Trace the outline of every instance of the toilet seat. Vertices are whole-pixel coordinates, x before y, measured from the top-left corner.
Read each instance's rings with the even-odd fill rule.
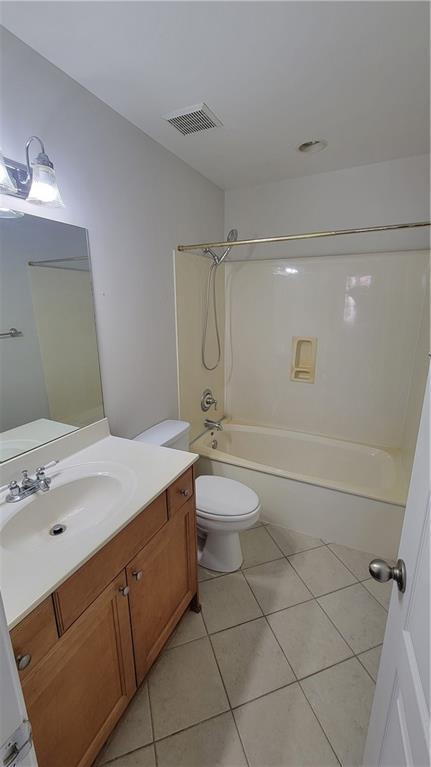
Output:
[[[260,508],[260,502],[258,496],[252,489],[237,481],[222,477],[205,475],[198,477],[195,484],[196,488],[196,502],[197,514],[206,519],[217,519],[229,521],[245,521],[247,517],[255,514]]]

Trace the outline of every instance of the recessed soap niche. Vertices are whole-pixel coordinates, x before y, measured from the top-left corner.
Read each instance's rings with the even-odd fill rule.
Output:
[[[292,357],[291,380],[298,382],[314,383],[315,379],[316,354],[317,350],[317,337],[292,337]]]

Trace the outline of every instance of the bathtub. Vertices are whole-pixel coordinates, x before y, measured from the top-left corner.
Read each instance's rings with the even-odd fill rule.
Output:
[[[245,425],[223,420],[223,431],[209,431],[193,442],[192,449],[200,454],[198,473],[213,474],[239,480],[253,488],[261,497],[264,521],[372,553],[392,557],[397,553],[403,519],[407,488],[407,475],[400,452],[316,435],[253,425]]]

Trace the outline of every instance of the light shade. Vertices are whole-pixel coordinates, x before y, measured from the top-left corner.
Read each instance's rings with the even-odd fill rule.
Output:
[[[38,204],[47,204],[54,207],[65,207],[61,198],[56,179],[55,173],[53,168],[45,164],[40,164],[36,162],[31,165],[32,173],[30,190],[26,201]]]
[[[17,192],[17,188],[15,182],[11,177],[5,164],[3,155],[0,151],[0,193],[13,194]]]

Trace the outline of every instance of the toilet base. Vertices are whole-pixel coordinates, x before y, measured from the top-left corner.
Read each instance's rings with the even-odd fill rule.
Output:
[[[208,569],[218,572],[233,572],[241,568],[243,560],[239,534],[238,532],[219,532],[209,531],[207,535],[205,542],[202,549],[199,553],[199,564]]]

